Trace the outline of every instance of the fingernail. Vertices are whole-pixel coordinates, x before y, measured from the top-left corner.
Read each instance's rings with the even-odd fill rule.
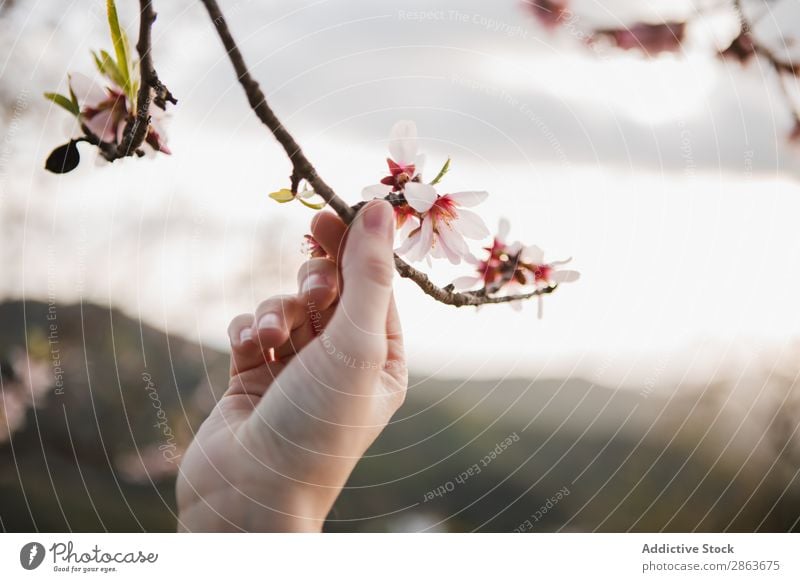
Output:
[[[301,292],[304,293],[310,292],[312,290],[320,288],[326,288],[330,287],[326,277],[319,273],[311,273],[303,282],[301,286]]]
[[[241,330],[239,337],[241,345],[252,341],[253,334],[252,333],[252,328],[248,327]]]
[[[267,313],[260,318],[258,322],[258,328],[261,330],[269,330],[267,329],[277,330],[281,329],[281,324],[280,319],[278,315],[274,313]]]
[[[366,229],[371,232],[377,234],[383,234],[389,232],[389,226],[392,222],[392,209],[388,202],[378,202],[370,205],[364,213],[364,224]]]

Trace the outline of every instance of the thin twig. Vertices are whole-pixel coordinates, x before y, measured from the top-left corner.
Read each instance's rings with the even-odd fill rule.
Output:
[[[352,207],[337,195],[334,191],[319,175],[298,144],[267,103],[266,97],[256,80],[252,77],[241,53],[216,0],[201,0],[205,6],[227,53],[250,105],[256,115],[268,128],[286,152],[293,166],[290,181],[294,192],[301,179],[305,179],[311,186],[315,193],[322,197],[347,225],[354,219],[361,204]],[[457,307],[510,302],[529,299],[536,296],[552,293],[556,286],[536,290],[523,294],[504,296],[491,296],[482,291],[470,292],[454,292],[451,287],[441,288],[431,282],[427,275],[411,266],[395,254],[394,259],[396,269],[400,276],[412,280],[425,293],[439,302]]]
[[[268,104],[265,96],[258,83],[251,75],[237,44],[230,31],[216,0],[202,0],[217,31],[235,71],[239,82],[245,91],[249,104],[262,123],[267,126],[286,152],[293,166],[292,183],[298,183],[298,178],[307,180],[314,191],[324,199],[346,223],[350,223],[355,216],[355,212],[324,182],[293,137],[279,120]]]
[[[800,131],[800,106],[795,98],[792,97],[789,87],[790,78],[796,81],[796,77],[788,74],[779,72],[779,86],[785,100],[790,108],[795,124],[795,126],[791,135],[790,139],[795,140],[800,136],[797,132]]]
[[[527,300],[537,296],[549,294],[556,290],[557,285],[534,290],[527,293],[501,296],[495,295],[487,295],[484,289],[472,292],[453,292],[450,287],[441,288],[435,285],[426,274],[419,271],[395,255],[395,267],[401,277],[410,279],[421,288],[423,292],[442,303],[458,307],[505,303]]]
[[[141,155],[140,148],[147,136],[150,122],[150,106],[154,103],[162,109],[166,107],[166,101],[176,105],[177,100],[159,79],[152,62],[151,35],[152,26],[156,19],[151,0],[140,0],[140,15],[139,32],[136,48],[139,55],[140,81],[138,90],[135,116],[126,125],[121,142],[115,147],[101,147],[102,154],[110,161],[135,154]]]
[[[734,4],[734,9],[738,16],[740,24],[740,33],[748,36],[753,48],[753,52],[764,59],[779,73],[787,73],[796,76],[800,73],[800,66],[790,61],[786,61],[778,57],[773,50],[762,43],[755,37],[754,30],[754,26],[763,18],[764,14],[760,15],[755,21],[751,21],[745,14],[742,0],[733,0]]]
[[[753,54],[763,59],[774,69],[778,76],[778,82],[781,93],[794,118],[796,124],[800,124],[800,106],[792,97],[787,85],[789,77],[796,78],[800,73],[800,65],[779,58],[772,49],[759,41],[754,34],[754,26],[769,12],[768,8],[752,22],[745,14],[742,0],[733,0],[734,8],[738,16],[740,24],[740,35],[746,35],[752,47]]]

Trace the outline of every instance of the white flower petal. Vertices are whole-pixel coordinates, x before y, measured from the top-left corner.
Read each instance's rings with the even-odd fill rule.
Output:
[[[81,109],[88,107],[95,107],[100,103],[108,99],[108,95],[101,85],[85,75],[80,73],[74,73],[69,75],[69,85],[77,100]]]
[[[423,173],[426,161],[426,154],[420,154],[416,156],[414,164],[415,166],[415,170],[417,175],[421,175]]]
[[[460,257],[470,255],[468,247],[462,235],[454,228],[452,228],[447,225],[440,225],[438,232],[440,239],[448,249],[452,251]]]
[[[408,244],[404,244],[403,254],[405,254],[409,260],[415,262],[423,259],[431,252],[433,241],[433,229],[430,221],[424,220],[419,230],[414,231],[407,240]]]
[[[437,198],[437,194],[435,188],[428,184],[413,182],[409,182],[405,184],[404,195],[409,205],[418,212],[423,213],[427,212],[431,207]]]
[[[429,256],[438,259],[446,259],[447,257],[443,245],[439,242],[438,237],[433,238],[435,241],[431,249]]]
[[[540,321],[543,317],[543,303],[544,303],[542,294],[537,297],[538,302],[537,311],[537,316]]]
[[[419,242],[420,235],[420,231],[416,230],[409,235],[395,251],[398,254],[402,255],[406,255],[412,251],[416,246]]]
[[[458,209],[458,218],[453,223],[453,227],[461,233],[465,237],[477,240],[487,237],[490,233],[482,218],[474,212],[463,209]]]
[[[463,256],[464,260],[468,263],[477,266],[482,262],[471,253],[467,253],[467,254]]]
[[[559,283],[567,283],[576,281],[580,278],[580,274],[578,271],[570,270],[562,270],[558,271],[554,271],[551,275],[550,278],[552,282]]]
[[[411,121],[398,121],[392,128],[390,135],[389,151],[393,161],[403,164],[409,164],[413,163],[417,155],[417,128],[415,123]]]
[[[482,282],[481,278],[477,276],[465,276],[455,279],[452,284],[454,288],[459,291],[468,290],[475,288],[478,284]]]
[[[508,245],[507,246],[507,252],[511,255],[515,255],[520,252],[523,248],[523,245],[518,241],[515,242]]]
[[[101,111],[88,120],[85,120],[85,124],[91,132],[105,142],[114,142],[116,139],[115,128],[112,123],[112,111],[110,108],[105,110]]]
[[[361,193],[364,200],[371,200],[375,198],[382,198],[386,196],[392,192],[392,188],[391,186],[379,183],[364,188]]]
[[[413,230],[419,226],[419,223],[414,219],[408,218],[399,229],[396,234],[396,240],[403,240],[410,235]]]
[[[504,218],[501,218],[498,227],[497,238],[501,241],[505,242],[507,238],[510,231],[510,224],[508,220]]]
[[[458,241],[464,245],[464,252],[468,252],[466,249],[466,245],[458,234],[448,228],[444,228],[439,234],[438,238],[439,246],[450,263],[454,265],[457,265],[461,263],[461,256],[462,252],[457,251],[450,243],[454,243],[458,244]],[[442,236],[444,232],[448,232],[448,236]]]
[[[544,251],[539,247],[535,245],[531,245],[523,248],[522,255],[523,260],[526,262],[532,263],[536,265],[539,265],[543,264],[544,258]]]
[[[433,225],[431,220],[423,220],[420,229],[420,241],[419,246],[421,254],[420,258],[426,256],[430,251],[433,245]]]
[[[572,261],[572,257],[571,257],[564,260],[552,261],[549,266],[558,266],[567,264]]]
[[[488,192],[484,191],[467,191],[463,192],[460,192],[449,194],[448,195],[458,206],[471,207],[483,202],[488,196]]]

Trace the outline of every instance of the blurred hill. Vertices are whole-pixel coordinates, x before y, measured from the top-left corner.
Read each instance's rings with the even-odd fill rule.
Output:
[[[792,454],[797,424],[775,414],[765,423],[744,398],[718,386],[677,386],[671,394],[615,390],[577,379],[528,381],[514,378],[496,382],[413,378],[407,403],[357,468],[325,526],[328,531],[594,531],[784,531],[796,529],[800,511],[796,456]],[[0,525],[4,531],[173,531],[175,459],[227,383],[228,355],[151,328],[117,311],[98,306],[10,302],[0,305],[0,358],[5,428],[0,424]]]
[[[174,496],[172,480],[175,468],[160,452],[181,453],[213,400],[213,391],[227,383],[228,356],[150,328],[115,311],[93,305],[50,306],[36,302],[0,304],[0,356],[4,365],[3,400],[14,382],[7,370],[22,352],[28,356],[11,371],[21,377],[27,368],[48,370],[52,381],[55,364],[63,367],[63,387],[52,384],[46,394],[36,396],[21,426],[0,450],[0,517],[5,530],[84,531],[174,531]]]

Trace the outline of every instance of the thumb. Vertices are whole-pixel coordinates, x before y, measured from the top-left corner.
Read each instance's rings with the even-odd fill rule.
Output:
[[[340,302],[335,315],[327,329],[331,336],[343,344],[342,348],[349,351],[361,352],[363,347],[371,353],[370,347],[380,346],[385,352],[387,315],[392,293],[392,282],[394,270],[393,241],[395,228],[393,210],[389,202],[376,200],[365,205],[350,225],[341,261],[342,291]]]

